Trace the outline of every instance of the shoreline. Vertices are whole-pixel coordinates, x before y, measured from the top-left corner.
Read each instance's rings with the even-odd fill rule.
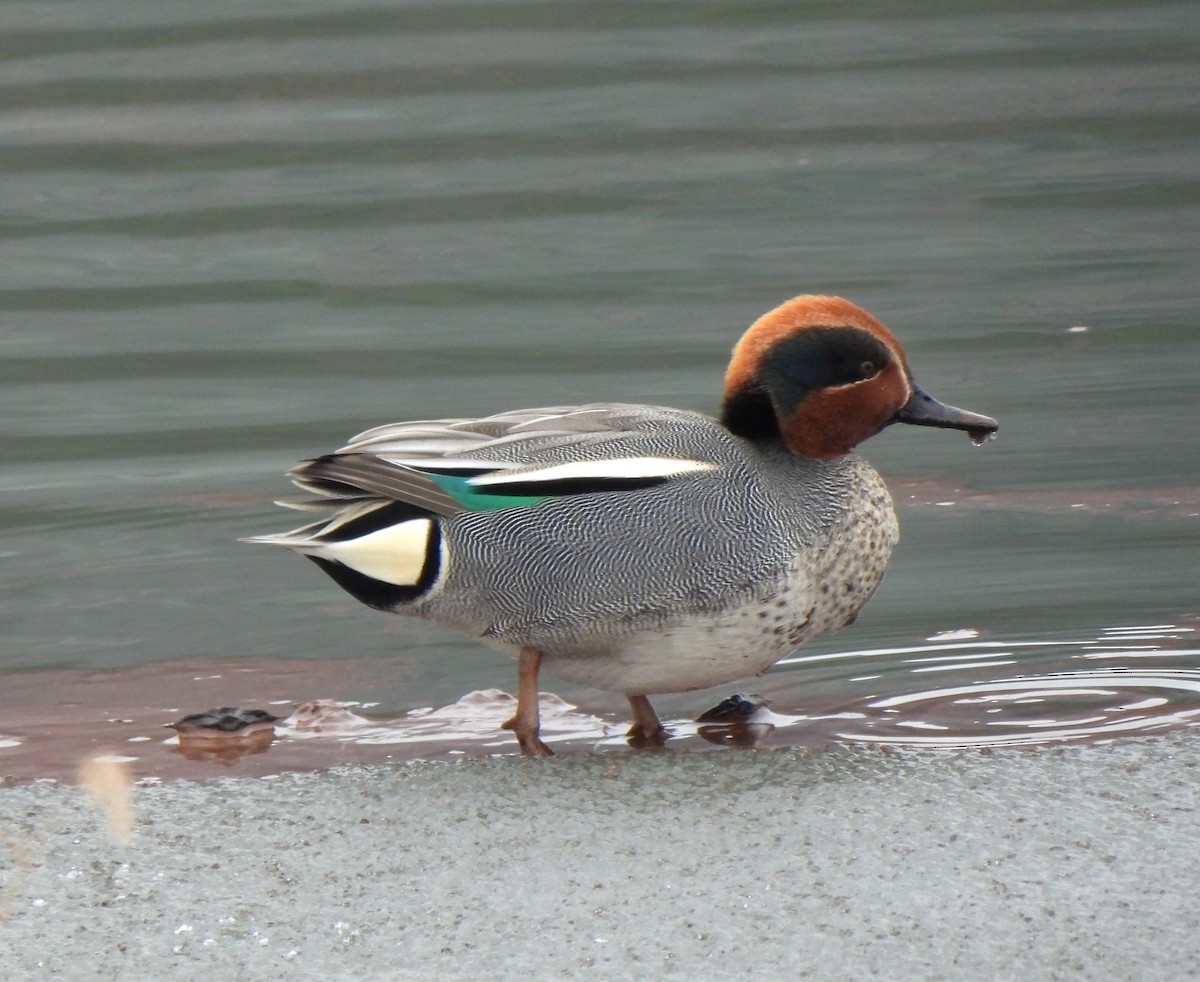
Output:
[[[204,781],[220,777],[256,778],[357,766],[518,756],[516,741],[499,725],[514,712],[514,697],[498,689],[472,690],[448,705],[399,710],[360,700],[363,693],[379,692],[384,665],[363,660],[325,661],[227,657],[186,659],[111,670],[39,670],[8,673],[0,700],[0,789],[45,782],[69,785],[83,782],[79,769],[96,758],[120,766],[128,781],[142,787],[175,780]],[[755,681],[771,698],[752,697],[717,719],[709,707],[724,706],[733,689],[689,693],[673,705],[686,705],[687,717],[667,709],[663,718],[672,734],[665,746],[636,753],[685,754],[713,750],[861,748],[988,751],[1002,747],[1041,747],[1114,742],[1181,731],[1200,724],[1200,703],[1195,684],[1166,669],[1161,679],[1128,676],[1119,668],[1093,679],[1120,687],[1127,677],[1130,694],[1101,725],[1064,702],[1060,727],[1047,726],[1042,705],[1047,691],[1024,700],[1023,688],[1053,688],[1069,700],[1062,676],[1011,682],[995,681],[944,690],[940,701],[928,702],[923,695],[882,698],[812,687],[799,694],[784,672]],[[629,724],[622,697],[600,692],[579,707],[545,690],[541,693],[543,736],[559,757],[625,755],[635,752],[626,736]],[[236,733],[171,727],[189,716],[224,707],[266,711],[276,721]],[[1032,718],[975,715],[980,701],[1029,706]],[[1147,712],[1143,687],[1153,682],[1169,695]],[[1096,681],[1072,683],[1089,700]],[[891,707],[898,701],[912,702],[911,713]]]

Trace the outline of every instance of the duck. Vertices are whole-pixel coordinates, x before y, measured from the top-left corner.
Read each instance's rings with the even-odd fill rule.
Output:
[[[894,506],[882,477],[854,448],[894,423],[962,430],[978,445],[997,433],[997,420],[941,403],[916,384],[899,340],[874,315],[842,297],[801,294],[756,319],[732,350],[718,416],[647,404],[597,403],[514,410],[484,417],[406,421],[370,428],[336,451],[301,462],[287,474],[305,496],[277,503],[321,516],[292,531],[248,538],[305,555],[357,601],[377,610],[425,619],[470,636],[516,660],[516,712],[505,724],[525,756],[552,756],[540,735],[538,686],[541,669],[563,680],[625,695],[631,711],[630,743],[661,745],[669,736],[648,697],[717,686],[762,673],[802,644],[850,624],[878,587],[899,537]]]

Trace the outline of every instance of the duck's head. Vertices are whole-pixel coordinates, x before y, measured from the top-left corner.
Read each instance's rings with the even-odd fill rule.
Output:
[[[922,390],[912,379],[906,356],[895,336],[871,314],[842,298],[804,295],[791,299],[757,320],[736,345],[726,378],[721,421],[735,434],[754,440],[782,440],[793,453],[808,458],[831,459],[850,452],[856,446],[894,422],[964,430],[977,444],[998,430],[996,420],[942,404]]]

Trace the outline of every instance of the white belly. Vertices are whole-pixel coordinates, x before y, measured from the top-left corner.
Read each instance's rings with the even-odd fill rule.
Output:
[[[629,638],[618,650],[581,656],[548,654],[543,663],[547,671],[565,680],[609,691],[645,695],[685,691],[720,685],[763,672],[796,647],[784,640],[738,630],[741,625],[714,620],[677,626],[662,633],[648,633]]]

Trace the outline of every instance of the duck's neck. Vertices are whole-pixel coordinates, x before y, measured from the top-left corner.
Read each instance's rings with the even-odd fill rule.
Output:
[[[744,388],[727,396],[723,402],[720,422],[735,435],[756,442],[779,442],[782,438],[777,414],[770,399],[764,391],[752,388]]]

